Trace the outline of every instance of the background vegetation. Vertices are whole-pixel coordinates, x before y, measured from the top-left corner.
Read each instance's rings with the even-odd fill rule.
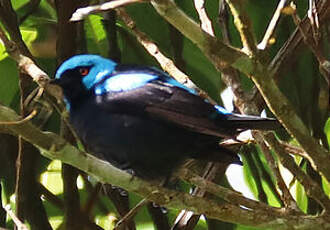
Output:
[[[77,11],[70,22],[73,13],[79,8],[104,3],[95,1],[51,0],[0,0],[0,177],[1,185],[0,228],[11,229],[15,226],[20,229],[112,229],[120,219],[125,220],[116,229],[267,229],[330,229],[330,165],[329,144],[330,138],[329,97],[330,65],[329,60],[330,0],[289,1],[229,0],[184,0],[173,2],[169,0],[117,0]],[[52,77],[58,65],[67,58],[78,53],[97,53],[123,63],[131,63],[158,66],[189,87],[199,87],[203,96],[207,95],[216,103],[223,104],[220,96],[224,89],[230,88],[234,95],[235,110],[247,114],[258,114],[265,109],[268,114],[274,114],[286,128],[275,133],[252,132],[253,139],[246,143],[236,143],[232,146],[242,157],[244,177],[256,200],[251,200],[232,190],[225,179],[219,181],[224,169],[221,165],[199,163],[196,167],[181,171],[179,176],[182,180],[176,191],[160,187],[129,175],[85,153],[70,132],[63,107],[53,96],[58,94],[58,90],[47,86],[48,76]],[[197,186],[193,192],[194,196],[189,195],[191,185]],[[113,185],[102,186],[97,180]],[[132,218],[125,216],[132,209]],[[206,214],[200,219],[199,214]]]

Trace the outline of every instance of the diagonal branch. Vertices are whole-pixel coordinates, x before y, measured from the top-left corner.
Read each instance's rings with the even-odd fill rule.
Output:
[[[212,26],[212,23],[207,14],[205,8],[205,1],[203,0],[194,0],[194,2],[196,10],[198,13],[201,24],[201,26],[202,30],[206,32],[212,36],[215,36],[214,33]]]
[[[254,225],[257,223],[265,223],[273,221],[274,216],[280,217],[282,215],[279,208],[277,212],[267,213],[259,210],[253,212],[236,206],[231,204],[222,204],[217,201],[198,197],[193,197],[188,194],[163,188],[137,178],[112,166],[108,163],[92,156],[79,150],[54,133],[46,132],[42,132],[30,122],[7,126],[15,135],[21,135],[24,139],[37,147],[45,157],[52,159],[58,159],[65,163],[70,164],[95,177],[100,181],[110,183],[139,194],[144,197],[148,197],[152,201],[158,204],[177,209],[189,209],[197,213],[204,213],[210,217],[220,219],[229,222],[238,222],[245,225]],[[0,106],[0,120],[8,120],[13,121],[21,119],[14,111],[4,106]],[[260,219],[258,222],[250,221],[253,219]]]
[[[184,84],[188,87],[195,88],[193,89],[198,89],[196,85],[189,79],[189,77],[178,68],[175,65],[172,60],[164,55],[159,49],[155,42],[152,41],[145,33],[138,29],[134,21],[130,16],[125,10],[125,9],[120,8],[116,10],[120,18],[133,33],[141,44],[149,53],[151,55],[156,59],[161,66],[163,70],[167,72],[178,81],[183,84]]]
[[[299,44],[303,41],[303,37],[298,28],[295,29],[295,30],[287,41],[281,48],[271,62],[268,68],[271,73],[271,75],[276,77],[285,64],[288,57],[290,57],[294,51],[295,51]],[[326,0],[322,0],[318,2],[317,7],[317,11],[319,16],[320,24],[324,23],[330,15],[330,1]],[[302,20],[300,24],[301,28],[308,33],[311,29],[311,25],[310,24],[309,19],[306,15]]]
[[[270,22],[262,40],[258,45],[258,49],[262,50],[266,49],[273,34],[277,24],[281,15],[282,10],[286,4],[287,2],[287,0],[280,0],[280,1],[274,14]]]
[[[32,77],[32,79],[38,83],[40,86],[45,85],[46,81],[49,79],[46,73],[39,68],[32,60],[32,59],[28,57],[23,55],[16,43],[9,40],[7,36],[0,26],[0,42],[2,42],[11,58],[12,58],[17,62],[19,67],[23,72]]]
[[[226,1],[229,6],[234,17],[234,22],[236,27],[239,32],[243,46],[244,51],[246,51],[249,56],[252,55],[256,55],[257,47],[256,47],[254,35],[252,31],[252,27],[251,22],[245,10],[244,9],[244,1],[240,0],[226,0]]]
[[[252,62],[246,54],[235,48],[225,44],[221,41],[210,35],[202,30],[198,24],[190,18],[181,10],[177,6],[172,0],[152,0],[151,3],[160,15],[162,16],[185,36],[193,42],[197,47],[201,49],[204,53],[212,62],[218,70],[222,70],[223,68],[228,67],[234,63],[241,63],[240,67],[246,72],[253,66]]]
[[[198,24],[191,19],[182,11],[178,8],[172,0],[152,0],[151,2],[157,11],[167,20],[200,48],[215,66],[220,70],[229,65],[231,65],[241,71],[252,79],[263,96],[268,106],[288,131],[297,141],[306,152],[310,155],[311,163],[315,170],[320,171],[330,182],[330,169],[326,162],[330,162],[330,153],[320,145],[311,135],[304,123],[296,113],[292,105],[278,87],[273,78],[273,72],[267,68],[266,64],[262,63],[258,59],[250,58],[246,55],[238,50],[226,45],[222,42],[202,31]]]
[[[107,162],[100,160],[89,154],[82,152],[54,133],[46,132],[42,132],[30,122],[14,125],[6,126],[10,131],[16,135],[21,135],[24,139],[37,147],[45,157],[52,159],[58,159],[65,163],[69,164],[95,177],[100,181],[113,184],[121,187],[129,191],[134,192],[160,205],[176,209],[187,209],[199,214],[203,213],[210,218],[218,219],[223,221],[258,227],[268,227],[276,229],[289,229],[288,226],[304,226],[317,228],[317,226],[328,227],[330,226],[329,220],[325,217],[321,216],[316,217],[304,215],[288,215],[279,208],[271,208],[271,211],[257,210],[251,210],[227,203],[220,202],[215,200],[198,197],[194,197],[186,193],[167,189],[142,180],[116,168],[112,166]],[[4,106],[0,106],[0,120],[6,120],[13,121],[20,120],[20,117],[12,110]]]
[[[292,210],[299,212],[300,211],[296,202],[292,196],[281,175],[279,169],[278,164],[275,160],[263,139],[263,137],[259,131],[253,131],[252,134],[256,141],[259,145],[260,146],[263,153],[264,154],[269,166],[272,171],[274,176],[275,176],[277,185],[279,189],[280,189],[282,193],[281,196],[281,200],[284,202],[285,206]]]
[[[115,8],[130,4],[135,3],[141,3],[145,1],[143,0],[117,0],[108,2],[98,5],[90,6],[82,8],[77,9],[73,14],[70,20],[71,21],[78,21],[82,20],[86,17],[91,14],[103,12],[108,11]]]
[[[290,170],[293,175],[295,175],[298,180],[304,187],[307,194],[311,197],[317,201],[322,205],[326,212],[329,212],[330,208],[330,200],[319,185],[308,175],[295,163],[293,158],[285,152],[285,150],[283,146],[277,141],[273,133],[269,133],[265,135],[265,139],[269,146],[276,151],[282,164],[289,170]]]

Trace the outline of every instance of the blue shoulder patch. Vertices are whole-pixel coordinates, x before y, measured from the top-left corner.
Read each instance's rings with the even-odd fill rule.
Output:
[[[140,72],[135,72],[131,71],[133,72],[128,72],[118,73],[112,76],[111,76],[102,83],[96,86],[94,90],[95,94],[99,95],[103,94],[107,92],[117,92],[135,89],[136,88],[141,87],[151,81],[155,80],[159,80],[169,85],[179,87],[193,94],[197,95],[196,91],[183,85],[163,72],[159,71],[161,73],[155,72],[155,74],[144,72],[146,73]]]
[[[224,108],[218,105],[216,105],[214,106],[217,111],[218,112],[224,115],[228,115],[232,114],[232,113],[228,111]]]
[[[96,95],[100,95],[105,93],[108,92],[118,92],[122,91],[131,90],[142,86],[149,82],[158,78],[158,76],[148,74],[144,73],[121,73],[123,74],[119,74],[112,76],[104,81],[103,83],[96,86],[94,91]]]
[[[209,117],[211,119],[216,119],[222,116],[222,117],[226,117],[227,115],[231,115],[232,113],[228,111],[224,108],[218,105],[216,105],[214,106],[215,110],[215,111],[210,114]]]

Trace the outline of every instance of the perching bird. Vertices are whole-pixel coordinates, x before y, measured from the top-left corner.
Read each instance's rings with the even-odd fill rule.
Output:
[[[227,112],[222,107],[213,105],[205,99],[200,97],[196,91],[181,84],[164,72],[152,67],[130,66],[122,65],[96,55],[77,55],[64,62],[58,69],[53,83],[62,87],[64,96],[70,115],[70,121],[80,139],[85,143],[88,151],[105,160],[117,167],[124,170],[133,170],[134,174],[141,177],[153,179],[168,177],[185,159],[192,158],[229,162],[239,161],[238,157],[230,151],[219,146],[219,140],[225,137],[231,137],[246,129],[273,129],[278,126],[277,120],[250,116],[244,116]]]

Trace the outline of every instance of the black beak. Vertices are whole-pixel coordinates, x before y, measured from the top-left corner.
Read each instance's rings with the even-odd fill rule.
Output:
[[[62,100],[63,96],[63,91],[61,87],[62,82],[61,81],[60,79],[52,79],[50,80],[49,81],[47,87],[47,92],[56,98],[58,101]]]
[[[49,84],[59,85],[60,87],[61,83],[61,80],[59,79],[51,79],[49,82]]]

